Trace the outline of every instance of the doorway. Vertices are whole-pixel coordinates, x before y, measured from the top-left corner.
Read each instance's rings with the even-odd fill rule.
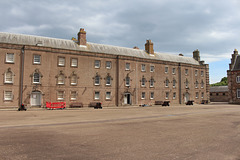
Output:
[[[124,104],[128,104],[131,105],[131,94],[129,93],[125,93],[124,96]]]
[[[37,91],[35,91],[31,93],[30,100],[31,106],[41,106],[41,102],[42,96],[41,92]]]
[[[190,99],[189,98],[190,96],[188,92],[186,92],[184,96],[184,102],[187,103]]]

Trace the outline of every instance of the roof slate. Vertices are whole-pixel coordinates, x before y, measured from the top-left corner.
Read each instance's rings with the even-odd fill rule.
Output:
[[[36,46],[39,43],[41,43],[41,46],[55,48],[62,49],[66,49],[80,51],[84,51],[98,53],[103,53],[108,54],[119,55],[135,57],[149,59],[167,61],[171,62],[184,63],[196,65],[199,65],[199,62],[194,59],[195,58],[175,55],[155,52],[155,56],[150,55],[143,50],[114,46],[108,45],[98,44],[87,42],[87,46],[79,46],[78,44],[71,40],[60,39],[52,38],[37,36],[18,34],[6,33],[0,32],[0,43],[18,44],[23,45],[32,45]]]
[[[228,86],[213,86],[211,87],[210,88],[210,92],[228,92]]]

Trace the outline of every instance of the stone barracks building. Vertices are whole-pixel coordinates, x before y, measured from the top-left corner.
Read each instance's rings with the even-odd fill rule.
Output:
[[[26,35],[6,33],[0,33],[0,58],[1,62],[0,73],[0,107],[16,107],[23,103],[29,107],[35,106],[44,107],[47,102],[66,102],[67,106],[75,102],[81,102],[86,107],[92,102],[101,102],[103,106],[115,106],[130,105],[153,104],[157,101],[170,101],[170,104],[183,104],[189,100],[199,103],[210,99],[209,90],[209,66],[200,60],[199,51],[195,50],[192,57],[186,57],[182,55],[174,55],[154,52],[152,40],[147,40],[145,46],[145,50],[141,50],[136,47],[132,48],[128,48],[92,43],[86,41],[86,31],[80,29],[77,40],[68,40]]]
[[[228,81],[228,93],[229,103],[236,104],[240,104],[240,57],[238,53],[237,49],[235,49],[232,55],[231,62],[229,65],[229,70],[227,71]]]

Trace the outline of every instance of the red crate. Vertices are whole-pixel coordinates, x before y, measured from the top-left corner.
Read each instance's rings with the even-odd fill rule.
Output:
[[[50,103],[52,102],[46,102],[46,108],[49,109],[62,109],[66,108],[66,102],[56,102]]]

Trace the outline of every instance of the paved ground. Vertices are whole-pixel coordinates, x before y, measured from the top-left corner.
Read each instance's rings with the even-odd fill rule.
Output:
[[[66,110],[32,110],[18,112],[9,110],[0,110],[0,159],[13,160],[56,159],[58,160],[65,159],[97,160],[172,160],[176,159],[193,160],[240,160],[240,105],[223,105],[217,104],[215,105],[204,105],[160,107],[161,106],[145,107],[110,108],[100,110],[88,109]]]

